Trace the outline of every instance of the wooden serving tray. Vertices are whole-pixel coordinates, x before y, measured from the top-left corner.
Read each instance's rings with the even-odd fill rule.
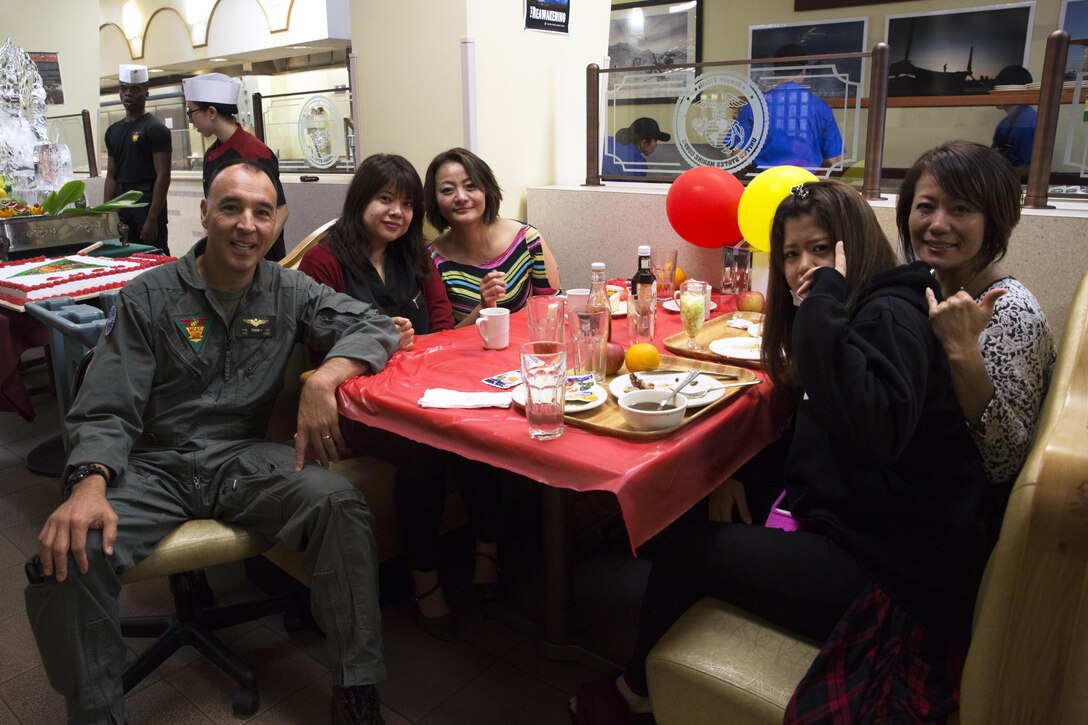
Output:
[[[705,347],[712,341],[723,338],[746,336],[747,330],[728,326],[728,322],[736,315],[753,322],[761,322],[763,318],[763,313],[745,312],[734,312],[721,315],[706,322],[696,338],[697,342]],[[685,349],[688,339],[687,333],[682,330],[662,341],[667,350],[679,356],[718,363],[726,362],[755,367],[759,367],[758,362],[727,359],[712,352],[708,349],[701,351],[693,351]]]
[[[642,431],[633,429],[625,422],[615,397],[610,394],[607,401],[599,407],[588,411],[567,413],[564,418],[566,424],[624,438],[638,440],[650,440],[663,437],[726,404],[745,391],[748,387],[726,388],[723,397],[705,406],[689,409],[681,423],[673,428],[656,431]],[[749,369],[671,356],[662,355],[660,370],[696,370],[736,375],[739,382],[762,378]],[[627,372],[607,379],[608,384],[613,378],[626,376]],[[735,381],[721,380],[725,384]]]

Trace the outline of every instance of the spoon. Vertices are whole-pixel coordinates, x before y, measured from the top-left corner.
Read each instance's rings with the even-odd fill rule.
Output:
[[[682,380],[680,384],[673,389],[670,395],[661,402],[658,406],[657,410],[664,410],[668,408],[673,407],[676,395],[679,391],[697,378],[701,372],[694,370]]]

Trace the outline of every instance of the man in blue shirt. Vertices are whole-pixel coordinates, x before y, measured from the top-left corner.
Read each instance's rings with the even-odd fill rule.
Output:
[[[645,176],[648,170],[648,158],[656,149],[659,141],[668,142],[672,136],[661,131],[658,121],[648,117],[639,117],[629,127],[619,130],[614,137],[610,137],[606,140],[605,151],[602,162],[602,176]]]
[[[1001,153],[1010,162],[1021,179],[1026,178],[1031,158],[1037,117],[1035,109],[1026,105],[998,105],[1007,115],[998,123],[993,136],[991,147]],[[995,85],[1026,85],[1032,83],[1032,77],[1029,71],[1021,66],[1007,66],[1000,71],[995,79]]]
[[[776,70],[774,74],[779,83],[765,94],[769,119],[766,138],[763,147],[753,160],[759,170],[780,165],[793,165],[811,169],[833,165],[843,154],[843,141],[830,107],[798,82],[806,75],[804,69]],[[749,104],[739,110],[736,122],[745,132],[745,141],[753,132],[753,114]],[[805,49],[797,44],[789,44],[777,49],[775,58],[805,55]]]

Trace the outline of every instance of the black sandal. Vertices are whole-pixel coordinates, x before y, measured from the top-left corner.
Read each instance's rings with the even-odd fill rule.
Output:
[[[422,593],[412,598],[415,605],[415,621],[426,633],[443,642],[453,642],[456,638],[456,629],[455,622],[452,612],[435,617],[426,616],[420,607],[420,601],[439,591],[442,583],[436,583],[433,587]]]
[[[475,556],[491,562],[495,565],[497,577],[496,582],[482,582],[478,583],[474,582],[472,586],[478,597],[481,601],[490,602],[497,600],[501,586],[500,582],[501,578],[501,568],[496,557],[483,551],[475,550]]]

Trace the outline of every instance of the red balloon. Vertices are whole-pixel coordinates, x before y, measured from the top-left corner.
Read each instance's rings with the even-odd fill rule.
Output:
[[[744,189],[743,184],[731,174],[717,167],[705,166],[690,169],[682,174],[673,182],[666,199],[666,211],[670,223],[679,236],[696,246],[707,248],[717,248],[738,243],[742,238],[738,220],[738,208]]]

